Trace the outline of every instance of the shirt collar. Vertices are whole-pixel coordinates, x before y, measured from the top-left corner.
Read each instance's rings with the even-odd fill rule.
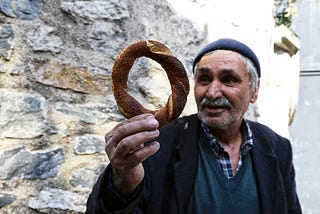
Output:
[[[242,143],[240,147],[240,151],[242,156],[246,155],[253,145],[253,141],[252,132],[248,123],[246,119],[243,119],[242,123],[240,128],[242,133],[243,138]],[[201,120],[201,125],[202,129],[209,141],[210,147],[217,157],[218,156],[224,152],[224,150],[223,146],[214,136],[209,130],[208,126],[202,121]]]

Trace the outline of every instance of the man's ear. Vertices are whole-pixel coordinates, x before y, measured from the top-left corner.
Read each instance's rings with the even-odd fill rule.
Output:
[[[254,90],[251,95],[250,102],[252,103],[256,102],[257,98],[258,98],[258,94],[260,85],[260,78],[257,83],[256,88]]]

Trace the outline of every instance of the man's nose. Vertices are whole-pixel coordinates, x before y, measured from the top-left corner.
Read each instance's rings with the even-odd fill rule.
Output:
[[[219,98],[223,96],[222,93],[221,88],[222,90],[222,84],[218,81],[213,81],[209,86],[207,91],[206,93],[206,97],[210,99],[215,100],[217,98]]]

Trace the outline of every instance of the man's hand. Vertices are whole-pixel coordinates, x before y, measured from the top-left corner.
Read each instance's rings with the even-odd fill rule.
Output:
[[[157,142],[153,142],[145,146],[144,143],[150,141],[159,136],[158,122],[152,114],[141,114],[125,121],[119,124],[105,135],[105,139],[106,145],[105,149],[111,163],[113,171],[112,172],[113,185],[116,190],[121,196],[126,197],[130,195],[144,178],[144,169],[142,163],[143,161],[158,151],[161,145]]]

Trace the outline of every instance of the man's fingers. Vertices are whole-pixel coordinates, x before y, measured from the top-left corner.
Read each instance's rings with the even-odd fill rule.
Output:
[[[115,127],[115,128],[106,134],[105,137],[106,143],[108,143],[113,144],[109,146],[113,146],[116,147],[119,142],[128,136],[141,132],[149,130],[149,131],[157,129],[159,124],[157,120],[155,119],[153,115],[149,114],[144,114],[142,115],[136,116],[135,118],[131,118]]]
[[[155,141],[151,143],[150,143],[128,155],[127,159],[130,164],[131,162],[131,165],[132,167],[137,165],[141,163],[146,159],[154,154],[159,150],[160,146],[159,142]]]
[[[117,155],[124,157],[125,156],[133,153],[137,150],[141,149],[144,143],[150,141],[159,136],[159,131],[157,128],[156,130],[140,132],[127,137],[121,140],[117,146],[116,147],[115,153],[119,153]]]

